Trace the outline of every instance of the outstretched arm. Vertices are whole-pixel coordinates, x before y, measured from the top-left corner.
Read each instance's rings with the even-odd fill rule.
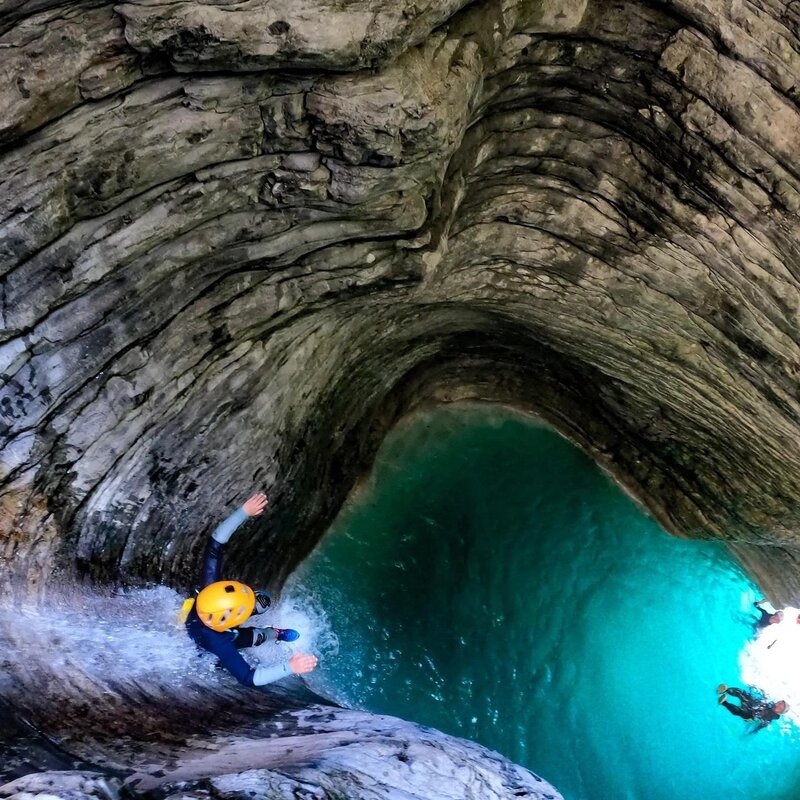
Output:
[[[216,528],[212,534],[212,538],[221,544],[226,544],[230,539],[233,534],[244,521],[250,517],[257,516],[262,513],[267,504],[267,496],[263,493],[257,493],[251,497],[238,509],[228,517]]]
[[[317,657],[300,653],[295,653],[288,661],[278,665],[270,666],[260,666],[253,671],[252,682],[253,686],[262,686],[292,674],[303,674],[311,671],[317,666]]]
[[[213,532],[204,556],[200,579],[200,587],[204,588],[211,583],[221,580],[222,560],[221,562],[222,545],[226,544],[244,521],[250,517],[260,515],[267,504],[266,494],[258,493],[249,498],[242,506],[226,518]]]
[[[287,662],[275,665],[251,667],[236,648],[232,637],[214,638],[209,648],[217,657],[222,665],[242,684],[248,686],[263,686],[293,674],[301,674],[309,672],[314,669],[317,663],[316,657],[296,652]]]

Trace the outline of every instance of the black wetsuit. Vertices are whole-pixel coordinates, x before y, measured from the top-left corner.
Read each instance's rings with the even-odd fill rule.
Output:
[[[261,686],[292,674],[288,662],[275,665],[252,667],[237,651],[262,643],[256,639],[261,631],[262,640],[266,629],[246,628],[236,628],[216,632],[202,623],[194,606],[189,613],[185,624],[190,637],[202,648],[216,655],[222,665],[241,683],[248,686]],[[222,579],[222,554],[223,546],[235,531],[248,517],[242,508],[232,514],[215,529],[206,549],[201,569],[200,582],[201,589]],[[257,603],[253,613],[258,614],[265,610]]]
[[[781,716],[775,709],[775,703],[771,703],[753,694],[737,688],[728,688],[725,693],[739,699],[741,705],[737,706],[725,700],[721,704],[732,714],[748,721],[757,721],[758,724],[753,731],[759,730]]]
[[[772,613],[768,612],[759,606],[756,607],[760,613],[760,618],[755,622],[755,626],[757,630],[761,630],[772,624],[771,618],[775,612]]]

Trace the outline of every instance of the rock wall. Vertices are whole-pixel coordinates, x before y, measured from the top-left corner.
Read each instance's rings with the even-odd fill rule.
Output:
[[[134,759],[139,770],[123,782],[105,773],[83,770],[50,771],[21,777],[0,787],[0,797],[18,800],[58,796],[70,800],[117,800],[126,793],[139,792],[166,800],[351,800],[457,800],[505,800],[510,797],[531,800],[561,800],[561,795],[542,779],[478,745],[390,717],[312,706],[306,710],[282,714],[279,723],[291,735],[291,739],[251,727],[246,735],[217,740],[180,761],[166,765]]]
[[[800,241],[800,8],[782,0],[449,0],[438,2],[205,0],[187,3],[145,0],[113,6],[99,0],[0,0],[0,374],[0,546],[5,592],[38,590],[79,576],[109,584],[156,580],[187,586],[207,530],[253,486],[270,489],[272,514],[231,549],[239,573],[277,586],[313,545],[397,416],[425,402],[474,397],[512,403],[541,415],[585,448],[675,534],[723,537],[777,601],[800,594],[799,315]]]
[[[275,515],[239,554],[274,553],[267,577],[277,582],[310,547],[395,416],[435,392],[437,375],[463,394],[461,372],[483,372],[481,396],[500,394],[545,416],[587,448],[672,530],[795,553],[798,483],[797,210],[797,18],[790,6],[697,2],[401,4],[275,3],[49,3],[4,3],[1,175],[4,564],[33,582],[63,564],[102,579],[186,579],[211,518],[254,484],[273,487]]]

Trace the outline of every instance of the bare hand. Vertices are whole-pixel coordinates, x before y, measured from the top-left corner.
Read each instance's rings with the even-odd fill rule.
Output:
[[[267,504],[267,496],[263,493],[257,493],[251,497],[244,503],[242,507],[248,517],[258,516],[263,513],[264,509]]]
[[[295,653],[289,660],[289,664],[291,669],[294,674],[302,674],[310,672],[317,666],[317,658],[314,656],[301,653]]]

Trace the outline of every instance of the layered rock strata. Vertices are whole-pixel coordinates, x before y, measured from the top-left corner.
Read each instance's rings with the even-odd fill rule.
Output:
[[[124,782],[104,772],[65,769],[24,776],[0,786],[0,796],[9,800],[28,800],[41,795],[66,797],[72,800],[117,800],[132,792],[170,800],[182,798],[201,800],[330,800],[343,797],[370,800],[428,800],[432,798],[467,798],[471,800],[504,800],[511,797],[532,800],[562,800],[560,796],[546,781],[478,745],[390,717],[312,706],[308,710],[283,714],[278,722],[292,733],[289,741],[268,728],[246,730],[246,734],[215,740],[213,744],[165,767],[139,758],[135,772]]]
[[[209,527],[253,485],[270,489],[271,515],[232,546],[232,564],[242,576],[278,585],[316,542],[394,419],[422,403],[467,397],[506,402],[537,412],[591,453],[674,534],[723,537],[776,600],[796,599],[800,591],[799,316],[800,221],[800,8],[782,0],[585,0],[401,2],[222,2],[0,0],[0,239],[2,560],[6,592],[32,592],[77,576],[104,583],[160,581],[187,586]]]

